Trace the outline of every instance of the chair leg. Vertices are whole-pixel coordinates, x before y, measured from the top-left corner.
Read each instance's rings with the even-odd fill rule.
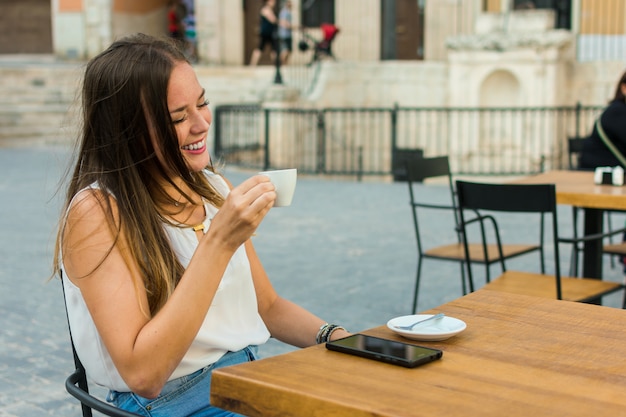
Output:
[[[467,287],[465,273],[465,262],[460,262],[461,276],[462,287],[462,291],[463,295],[466,295],[467,293]]]
[[[412,313],[410,314],[415,314],[417,310],[418,296],[420,280],[422,262],[422,258],[423,257],[419,256],[417,265],[416,276],[414,292],[412,308]]]
[[[578,266],[579,250],[578,243],[573,243],[570,262],[570,271],[569,275],[573,277],[578,277]],[[578,207],[573,206],[572,209],[573,236],[574,239],[577,239],[578,235],[577,226],[578,228]]]
[[[606,216],[607,226],[609,231],[612,230],[611,214],[607,211]],[[615,256],[610,256],[610,265],[613,270],[615,267]],[[612,235],[608,237],[610,245],[611,244],[613,243],[613,237]]]
[[[570,261],[570,267],[569,276],[574,277],[578,277],[578,265],[579,249],[575,244],[572,248],[571,256]]]
[[[490,281],[490,263],[488,262],[487,261],[485,265],[486,283],[489,283]],[[469,266],[468,267],[469,269]]]
[[[465,267],[466,265],[467,271],[467,279],[469,286],[469,293],[474,292],[474,286],[472,272],[471,268],[472,268],[471,262],[464,262]]]

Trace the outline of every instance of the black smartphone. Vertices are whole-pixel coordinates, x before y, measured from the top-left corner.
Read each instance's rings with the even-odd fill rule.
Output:
[[[400,341],[390,340],[362,334],[355,334],[345,338],[334,340],[326,343],[326,348],[330,350],[351,354],[409,368],[413,368],[418,366],[441,358],[443,354],[441,350],[408,344]]]

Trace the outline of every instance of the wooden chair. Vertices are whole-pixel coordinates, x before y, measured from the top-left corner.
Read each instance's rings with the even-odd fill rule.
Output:
[[[486,245],[488,236],[494,236],[498,247],[503,245],[496,215],[502,216],[506,213],[537,213],[539,225],[539,239],[542,245],[546,228],[544,219],[547,215],[552,227],[554,266],[554,274],[507,270],[504,258],[501,262],[502,275],[485,285],[485,289],[542,297],[584,302],[597,300],[602,296],[624,289],[624,284],[593,279],[561,276],[559,250],[559,243],[573,244],[581,240],[602,239],[607,235],[586,236],[576,240],[559,238],[555,184],[492,184],[457,181],[456,184],[466,257],[469,257],[468,230],[475,222],[480,232],[482,241]],[[471,211],[474,217],[466,221],[466,214]],[[468,277],[472,279],[472,268],[468,266]]]
[[[458,208],[449,163],[448,156],[429,158],[407,158],[405,162],[407,180],[417,247],[417,266],[413,296],[412,313],[417,311],[421,272],[423,260],[428,259],[458,262],[461,270],[461,282],[463,295],[467,294],[467,287],[465,275],[465,267],[466,257],[459,227]],[[486,268],[487,279],[489,279],[489,266],[499,261],[501,257],[512,257],[539,250],[539,245],[503,245],[501,255],[496,245],[488,245],[486,256],[481,243],[469,244],[470,262],[484,264]],[[428,247],[424,243],[421,235],[420,218],[425,215],[427,211],[438,211],[447,215],[454,229],[449,230],[449,243]],[[436,204],[425,199],[420,192],[420,185],[425,179],[445,176],[450,193],[448,204]],[[474,291],[473,280],[469,280],[470,291]],[[447,234],[442,229],[442,234]]]
[[[123,410],[116,407],[90,394],[87,377],[85,369],[76,352],[74,345],[68,318],[68,329],[70,336],[70,340],[75,366],[75,371],[65,380],[65,386],[68,393],[80,401],[83,417],[92,417],[92,410],[95,410],[106,416],[119,417],[137,417],[140,415]],[[65,290],[61,282],[63,288],[64,300],[65,303]],[[66,308],[66,316],[67,314],[67,304],[65,304]]]

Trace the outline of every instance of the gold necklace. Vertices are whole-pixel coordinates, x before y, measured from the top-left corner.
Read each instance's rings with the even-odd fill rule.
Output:
[[[206,221],[206,216],[204,220],[200,223],[195,225],[188,226],[186,227],[192,228],[194,232],[203,231],[204,231],[205,228],[204,221]],[[204,207],[205,203],[205,200],[202,196],[202,204]],[[208,220],[210,221],[213,219],[211,218]]]

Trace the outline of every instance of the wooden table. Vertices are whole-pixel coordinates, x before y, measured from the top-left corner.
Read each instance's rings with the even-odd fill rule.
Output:
[[[584,231],[585,235],[603,232],[603,211],[608,210],[626,210],[626,187],[607,185],[594,185],[594,173],[589,171],[578,171],[556,170],[518,179],[514,183],[529,184],[539,184],[552,183],[556,185],[557,203],[567,205],[577,206],[584,209]],[[602,242],[598,240],[585,242],[583,257],[583,276],[591,278],[602,278]]]
[[[414,342],[397,336],[384,325],[362,333],[440,348],[445,352],[442,359],[414,369],[409,369],[330,351],[320,345],[248,363],[215,370],[212,377],[211,402],[217,406],[253,417],[290,416],[349,416],[353,417],[390,416],[481,416],[533,417],[550,416],[626,416],[626,311],[607,307],[504,293],[482,289],[432,310],[465,320],[468,326],[461,334],[442,342]]]

